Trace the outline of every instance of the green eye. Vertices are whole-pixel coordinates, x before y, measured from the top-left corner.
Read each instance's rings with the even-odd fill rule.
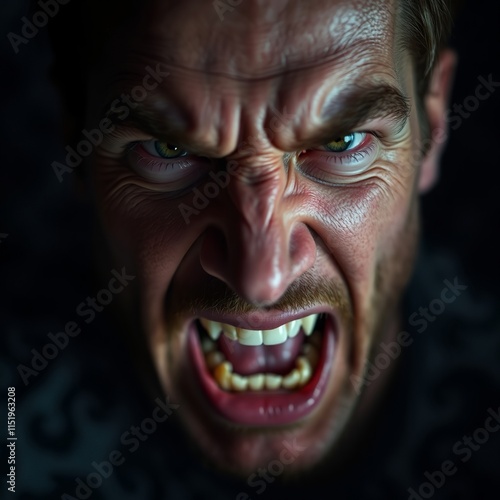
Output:
[[[349,149],[349,148],[354,142],[355,138],[355,134],[350,134],[343,136],[339,137],[328,143],[324,146],[329,150],[333,152],[343,152]]]
[[[188,153],[186,151],[179,148],[178,146],[171,144],[165,142],[155,141],[154,145],[156,151],[161,157],[169,159],[172,158],[176,158],[182,156],[184,156]]]

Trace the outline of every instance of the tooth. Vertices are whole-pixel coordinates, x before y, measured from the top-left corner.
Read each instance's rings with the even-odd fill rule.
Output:
[[[208,334],[214,341],[217,340],[220,335],[221,331],[221,324],[218,322],[212,321],[204,318],[200,318],[200,322],[207,332]]]
[[[298,369],[293,369],[289,374],[284,377],[283,378],[282,382],[282,386],[287,389],[292,389],[296,388],[299,384],[301,380],[301,375]]]
[[[262,390],[264,386],[265,378],[264,374],[253,374],[255,375],[250,375],[248,378],[248,385],[251,390]]]
[[[312,373],[312,368],[307,358],[303,356],[298,356],[296,362],[296,367],[300,374],[300,384],[303,385],[309,381],[311,377]]]
[[[221,325],[224,335],[228,338],[232,340],[237,340],[236,328],[234,326],[227,324],[223,323],[219,324]]]
[[[299,331],[301,326],[301,320],[294,320],[287,324],[288,330],[288,337],[291,338],[295,337]]]
[[[262,330],[249,330],[241,328],[238,328],[237,331],[238,340],[240,344],[250,346],[257,346],[262,345],[263,341]]]
[[[205,358],[206,360],[207,367],[211,370],[212,370],[217,366],[226,360],[225,359],[224,355],[219,351],[215,350],[208,353]]]
[[[272,390],[280,388],[282,381],[282,376],[274,374],[265,374],[265,385],[266,389]]]
[[[315,314],[302,318],[302,325],[303,329],[306,334],[306,335],[310,335],[313,331],[316,321],[318,314]]]
[[[208,353],[214,350],[216,346],[216,345],[211,339],[206,336],[202,336],[201,343],[202,349],[204,353]]]
[[[222,389],[226,390],[230,390],[231,386],[232,365],[229,361],[225,361],[220,364],[214,369],[214,377],[217,382]]]
[[[247,388],[249,382],[248,377],[244,377],[233,373],[230,380],[231,384],[231,388],[236,391],[245,391]]]
[[[263,330],[263,343],[266,345],[275,345],[280,344],[286,341],[288,336],[287,335],[287,330],[286,325],[281,325],[280,327],[270,330]]]

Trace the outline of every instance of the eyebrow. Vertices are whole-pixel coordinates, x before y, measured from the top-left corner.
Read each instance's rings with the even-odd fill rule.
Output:
[[[371,120],[379,118],[388,119],[396,132],[401,131],[407,123],[411,110],[409,99],[396,87],[388,83],[372,84],[361,84],[353,83],[334,96],[325,106],[322,113],[322,122],[315,132],[314,137],[316,141],[327,140],[337,135],[354,131]]]
[[[367,122],[379,118],[388,119],[397,133],[403,129],[409,117],[411,108],[407,97],[396,87],[388,83],[372,84],[368,83],[351,83],[334,96],[323,108],[320,124],[315,126],[313,131],[303,136],[298,147],[327,142],[342,134],[353,132]],[[163,103],[160,109],[154,100],[141,103],[134,108],[129,107],[129,115],[125,118],[120,118],[120,113],[112,110],[108,105],[104,114],[116,126],[125,126],[136,128],[143,131],[160,140],[176,141],[179,146],[186,146],[192,150],[192,144],[186,144],[185,130],[177,124],[168,119],[169,114]]]

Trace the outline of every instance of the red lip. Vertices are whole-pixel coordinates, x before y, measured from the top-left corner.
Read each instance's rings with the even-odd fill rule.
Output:
[[[335,331],[332,318],[328,315],[325,321],[321,352],[316,369],[310,381],[298,391],[263,391],[256,393],[244,392],[240,393],[228,392],[221,389],[209,373],[206,367],[198,336],[197,329],[193,321],[189,328],[188,349],[193,367],[198,376],[203,391],[214,409],[219,415],[233,423],[249,426],[269,426],[291,424],[311,413],[318,405],[326,388],[333,364],[335,351]],[[283,323],[282,319],[278,322],[271,318],[265,327],[273,329],[273,324],[279,325]],[[299,313],[296,317],[304,317]]]

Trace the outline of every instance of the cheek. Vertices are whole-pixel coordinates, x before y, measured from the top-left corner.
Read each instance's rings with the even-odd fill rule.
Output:
[[[94,182],[100,219],[109,246],[115,259],[127,264],[136,271],[144,288],[149,295],[160,288],[164,289],[188,249],[196,239],[197,235],[196,221],[188,225],[178,207],[185,199],[169,197],[166,192],[156,192],[141,185],[141,181],[134,175],[123,171],[123,169],[101,161],[94,175]]]
[[[414,179],[397,180],[385,175],[379,175],[361,186],[347,186],[329,189],[328,196],[322,195],[317,201],[317,212],[321,215],[320,236],[325,243],[330,254],[346,280],[351,283],[355,293],[358,288],[360,295],[367,295],[375,286],[376,269],[379,263],[390,254],[398,258],[397,254],[406,244],[413,245],[413,238],[408,239],[407,234],[416,209]]]

